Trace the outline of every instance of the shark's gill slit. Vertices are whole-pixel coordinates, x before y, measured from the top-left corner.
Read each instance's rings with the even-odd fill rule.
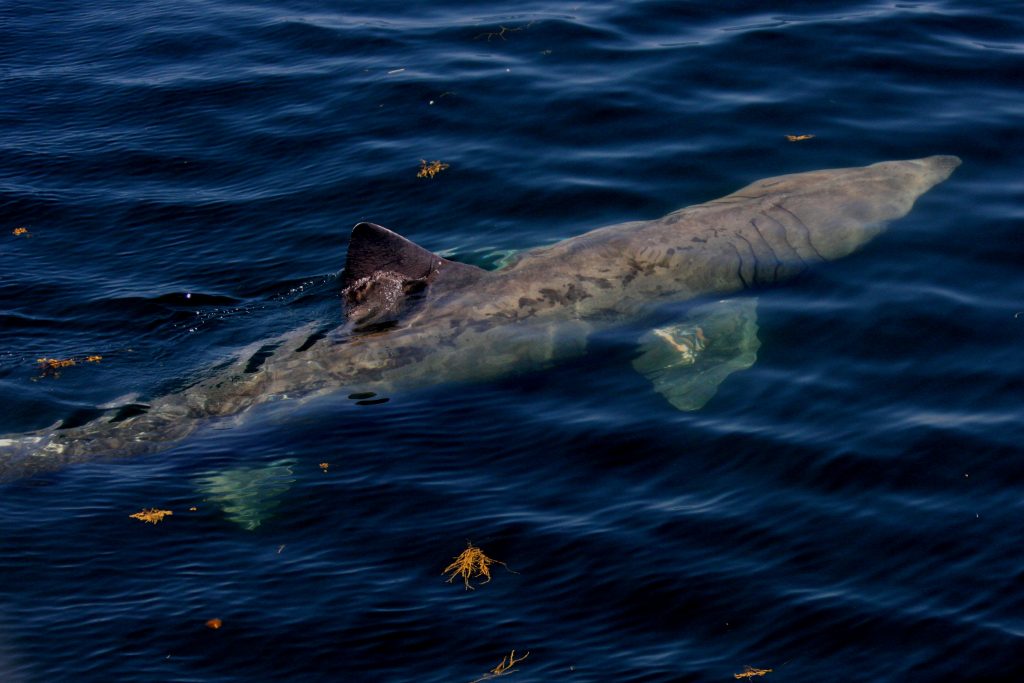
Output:
[[[774,229],[774,233],[781,242],[777,242],[780,248],[784,245],[789,251],[787,258],[791,264],[798,264],[800,267],[797,272],[801,272],[808,267],[807,263],[790,241],[785,225],[775,218],[764,211],[760,211],[759,216],[770,222]],[[765,225],[765,230],[769,227]]]
[[[742,285],[743,289],[749,289],[750,285],[745,277],[743,273],[744,263],[742,255],[739,250],[734,244],[730,242],[729,245],[736,254],[737,260],[736,276],[737,276]]]
[[[752,244],[749,239],[740,233],[735,236],[742,241],[750,252],[751,259],[753,263],[753,273],[751,279],[754,288],[760,287],[766,284],[767,282],[761,273],[763,267]]]
[[[803,233],[807,245],[814,253],[818,260],[823,261],[827,260],[817,248],[812,239],[812,233],[810,229],[798,216],[788,209],[778,204],[774,204],[773,206],[791,217],[796,225],[800,227]]]
[[[766,239],[764,234],[757,224],[756,219],[751,218],[750,223],[752,227],[753,227],[761,241],[766,247],[771,254],[775,262],[772,274],[772,282],[777,282],[779,279],[779,270],[782,266],[782,262],[774,248],[768,240]]]

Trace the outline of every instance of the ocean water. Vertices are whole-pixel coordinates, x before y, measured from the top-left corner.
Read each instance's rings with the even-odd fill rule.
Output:
[[[516,650],[512,681],[725,681],[753,666],[769,681],[1010,681],[1024,673],[1024,277],[1024,5],[1015,1],[815,2],[330,2],[209,0],[45,3],[3,0],[0,23],[0,433],[24,432],[186,386],[254,342],[304,325],[340,323],[339,278],[351,225],[369,219],[458,260],[492,267],[511,251],[547,244],[605,224],[648,218],[723,195],[767,175],[953,153],[964,165],[866,250],[760,294],[758,363],[728,379],[704,410],[677,412],[630,367],[640,329],[593,339],[587,356],[555,368],[487,382],[422,387],[369,406],[339,396],[212,425],[160,454],[75,465],[0,482],[0,680],[9,683],[52,681],[476,681]],[[490,582],[469,591],[442,571],[471,542],[496,560]],[[155,526],[128,517],[151,506],[175,513]],[[433,179],[416,177],[422,159],[450,164]],[[38,358],[78,359],[76,365],[44,373]]]

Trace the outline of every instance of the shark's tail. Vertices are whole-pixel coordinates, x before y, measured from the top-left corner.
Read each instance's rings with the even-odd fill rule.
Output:
[[[32,434],[8,435],[0,437],[0,481],[4,481],[15,477],[22,464],[45,451],[48,444],[48,440],[45,434],[38,433]]]
[[[167,449],[196,430],[199,425],[199,420],[158,412],[150,412],[119,423],[102,418],[78,427],[49,429],[25,433],[0,436],[0,482],[58,469],[70,464],[103,458],[114,458],[152,453]]]

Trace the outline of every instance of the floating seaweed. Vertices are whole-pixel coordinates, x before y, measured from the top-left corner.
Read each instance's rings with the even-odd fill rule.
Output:
[[[130,515],[130,517],[148,523],[156,524],[164,519],[165,517],[173,515],[173,512],[169,510],[164,510],[153,508],[149,508]]]
[[[464,582],[465,588],[469,590],[476,590],[471,584],[469,579],[474,578],[478,579],[482,577],[486,579],[481,583],[487,583],[491,581],[491,575],[490,566],[495,563],[500,564],[508,569],[504,562],[497,561],[485,555],[482,550],[468,543],[467,548],[455,558],[451,564],[442,571],[446,574],[450,574],[447,582],[452,583],[457,577],[461,577]]]
[[[762,677],[774,670],[770,669],[759,669],[748,666],[746,666],[743,672],[734,674],[735,679],[751,679],[755,677]]]
[[[205,624],[206,627],[211,629],[216,630],[221,628],[223,624],[222,620],[218,618],[213,618],[206,621]]]
[[[807,140],[814,138],[816,136],[813,134],[801,134],[795,135],[787,134],[785,136],[787,140],[791,142],[795,142]]]
[[[40,366],[42,372],[40,376],[58,378],[61,374],[61,370],[74,366],[81,362],[98,363],[104,358],[100,355],[88,355],[84,359],[72,357],[68,358],[50,358],[46,357],[38,358],[37,362]]]
[[[11,232],[15,236],[21,236],[30,237],[31,235],[26,227],[17,227]]]
[[[511,673],[515,671],[514,666],[528,657],[530,653],[528,652],[521,657],[517,658],[514,649],[509,656],[503,657],[502,661],[493,669],[482,677],[475,680],[471,683],[478,683]]]
[[[55,376],[59,376],[58,370],[64,368],[76,365],[76,360],[73,358],[61,359],[44,357],[37,359],[37,363],[39,363],[44,374],[52,374]]]
[[[417,175],[418,178],[432,178],[445,169],[449,168],[449,164],[441,162],[437,160],[430,162],[421,159],[421,167]]]

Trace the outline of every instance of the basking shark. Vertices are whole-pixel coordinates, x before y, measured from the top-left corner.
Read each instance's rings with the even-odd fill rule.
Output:
[[[329,331],[315,323],[243,350],[234,362],[184,390],[111,411],[84,425],[0,437],[0,477],[16,476],[97,457],[149,453],[167,448],[209,421],[239,414],[259,404],[281,399],[304,400],[339,390],[366,401],[407,388],[442,382],[477,381],[541,367],[584,353],[590,335],[613,326],[644,319],[656,306],[692,300],[695,304],[680,324],[654,329],[640,339],[634,367],[652,381],[655,390],[682,411],[703,407],[727,375],[753,363],[758,349],[755,301],[749,292],[790,279],[816,264],[850,255],[884,230],[888,222],[905,216],[919,196],[949,177],[961,161],[952,155],[882,162],[863,167],[813,171],[763,179],[719,199],[678,210],[658,219],[607,226],[557,243],[521,252],[494,272],[443,258],[380,226],[364,222],[354,226],[341,279],[345,318]]]

